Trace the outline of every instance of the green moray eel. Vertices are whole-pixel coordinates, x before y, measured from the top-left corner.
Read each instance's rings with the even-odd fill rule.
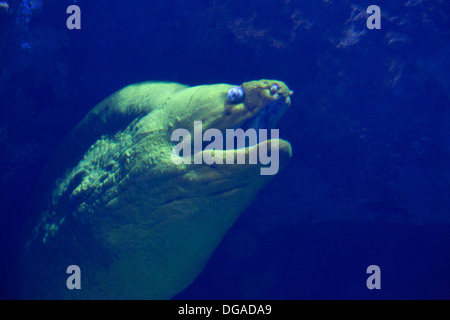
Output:
[[[23,289],[25,297],[48,299],[169,299],[187,287],[199,274],[227,231],[260,190],[274,175],[260,175],[261,164],[174,164],[171,157],[175,143],[170,137],[176,128],[184,128],[192,132],[194,121],[202,121],[204,129],[215,128],[221,131],[231,128],[248,127],[273,128],[289,105],[291,92],[282,81],[260,80],[243,83],[240,87],[246,92],[244,100],[233,103],[227,100],[227,93],[233,86],[227,84],[205,85],[191,87],[174,83],[149,82],[131,85],[110,96],[90,111],[56,151],[43,175],[49,182],[49,188],[42,187],[42,205],[39,209],[39,218],[27,243],[22,261],[24,266]],[[275,142],[279,149],[279,168],[284,167],[291,157],[291,146],[286,140],[271,139],[236,150],[216,150],[216,154],[225,157],[231,152],[248,154],[250,150],[264,145],[270,149]],[[66,268],[71,265],[78,265],[81,271],[81,290],[68,290]]]

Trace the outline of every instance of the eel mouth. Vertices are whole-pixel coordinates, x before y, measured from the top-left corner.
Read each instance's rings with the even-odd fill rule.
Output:
[[[223,143],[216,142],[214,137],[211,141],[203,141],[202,146],[202,151],[213,149],[211,142],[215,142],[213,147],[217,151],[234,151],[250,147],[254,147],[267,140],[278,140],[278,129],[274,135],[273,129],[275,129],[278,122],[285,113],[290,105],[290,97],[292,93],[283,82],[267,81],[262,83],[259,81],[243,83],[240,88],[244,90],[245,94],[245,98],[242,103],[236,104],[229,103],[226,107],[229,113],[237,115],[235,116],[236,125],[230,124],[228,128],[219,129],[223,137]]]
[[[257,130],[262,129],[274,129],[279,119],[283,116],[287,109],[289,105],[283,99],[279,98],[269,103],[265,108],[264,108],[259,111],[256,115],[245,120],[235,127],[235,129],[241,128],[245,131],[249,129],[253,129]]]
[[[257,143],[252,143],[251,139],[246,139],[245,148],[254,146],[271,138],[272,129],[275,129],[278,122],[285,113],[290,105],[290,96],[292,92],[288,90],[281,90],[277,83],[274,83],[270,88],[265,90],[267,103],[262,107],[251,107],[251,104],[244,102],[247,109],[251,111],[250,116],[246,119],[234,127],[235,133],[237,129],[241,129],[245,132],[249,132],[249,129],[256,132],[257,138]],[[273,138],[278,140],[278,136]],[[261,132],[265,130],[265,134]]]

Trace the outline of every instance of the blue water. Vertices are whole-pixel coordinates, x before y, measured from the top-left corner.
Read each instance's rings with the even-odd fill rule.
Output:
[[[291,107],[279,123],[280,136],[291,143],[293,150],[292,160],[260,193],[227,234],[196,281],[175,299],[450,299],[450,5],[447,1],[419,0],[381,1],[284,0],[218,1],[148,1],[136,0],[118,1],[8,0],[9,9],[0,8],[0,299],[20,299],[18,266],[19,252],[28,234],[33,205],[29,201],[41,169],[57,146],[90,109],[112,93],[129,84],[151,80],[164,80],[194,85],[220,83],[236,84],[264,78],[284,81],[294,91]],[[81,30],[68,30],[66,8],[74,3],[81,8]],[[381,8],[381,30],[368,30],[366,8],[373,3]],[[381,271],[381,290],[368,290],[366,268],[377,264]]]

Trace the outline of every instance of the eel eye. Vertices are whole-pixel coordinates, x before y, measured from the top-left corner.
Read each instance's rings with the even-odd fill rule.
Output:
[[[244,92],[243,88],[238,86],[239,87],[233,87],[228,91],[227,96],[227,100],[231,103],[236,104],[242,102],[244,99]]]
[[[279,88],[280,87],[276,84],[274,84],[270,89],[270,94],[271,94],[273,98],[278,99],[279,97],[279,92],[278,94]]]
[[[271,94],[279,93],[278,92],[279,88],[277,84],[274,84],[270,89]]]

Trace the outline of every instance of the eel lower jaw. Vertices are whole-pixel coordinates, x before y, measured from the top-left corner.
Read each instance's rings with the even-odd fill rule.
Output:
[[[225,164],[232,164],[230,165],[214,165],[213,168],[216,173],[230,178],[233,176],[238,177],[240,184],[245,185],[245,179],[253,181],[256,177],[271,177],[276,174],[288,163],[292,156],[292,147],[288,141],[281,139],[268,139],[252,146],[248,146],[244,148],[223,150],[203,150],[195,154],[193,158],[203,159],[205,164],[211,163],[218,158],[222,159],[220,163]],[[269,162],[261,161],[261,149],[265,155],[268,152],[270,156]],[[275,169],[269,173],[263,173],[263,170],[273,166]],[[257,159],[256,163],[250,159]],[[241,158],[242,162],[237,161]],[[230,158],[232,162],[228,162]]]

